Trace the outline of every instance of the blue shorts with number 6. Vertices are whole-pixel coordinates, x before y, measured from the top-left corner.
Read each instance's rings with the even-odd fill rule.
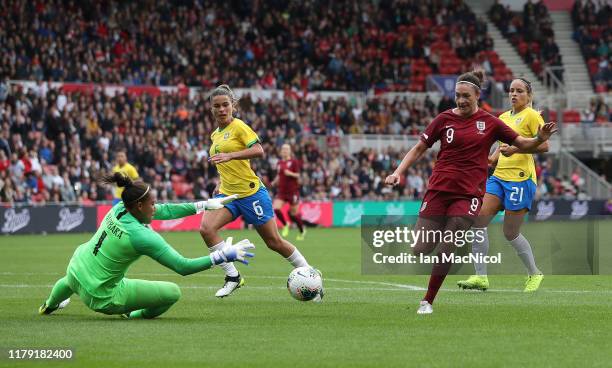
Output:
[[[274,213],[270,196],[265,186],[261,185],[260,189],[255,193],[246,197],[237,199],[225,205],[225,206],[231,213],[234,219],[235,219],[242,215],[245,222],[257,226],[267,223],[270,219],[274,217]],[[214,197],[225,197],[225,194],[219,194]]]
[[[504,209],[515,211],[523,209],[531,209],[532,202],[536,192],[536,184],[530,179],[519,182],[505,181],[494,176],[490,176],[486,185],[486,192],[499,197],[502,202]]]

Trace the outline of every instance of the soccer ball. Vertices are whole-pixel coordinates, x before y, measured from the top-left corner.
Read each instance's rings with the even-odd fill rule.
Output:
[[[317,270],[311,267],[297,267],[290,274],[287,281],[287,288],[292,297],[301,301],[309,301],[315,298],[320,292],[321,294],[323,288],[321,275]]]

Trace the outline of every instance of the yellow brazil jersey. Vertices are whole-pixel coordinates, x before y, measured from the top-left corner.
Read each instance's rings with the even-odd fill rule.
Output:
[[[112,170],[114,174],[114,172],[120,172],[126,175],[132,179],[133,180],[137,179],[139,176],[137,170],[131,164],[127,163],[126,162],[123,166],[115,165]],[[115,191],[115,197],[120,199],[122,193],[124,189],[123,187],[117,187]]]
[[[217,164],[221,184],[219,189],[220,193],[227,195],[237,194],[240,199],[251,195],[257,192],[261,185],[260,180],[251,168],[249,159],[244,160],[233,160],[223,163]],[[250,147],[259,142],[259,138],[255,132],[245,123],[241,119],[234,118],[231,123],[222,129],[217,128],[211,135],[211,141],[210,156],[220,153],[228,153],[241,151]]]
[[[519,182],[531,179],[537,184],[537,180],[534,159],[532,154],[514,154],[508,158],[500,154],[496,168],[493,175],[502,180],[508,181]],[[517,114],[512,114],[512,111],[508,111],[502,114],[499,118],[514,130],[522,137],[531,138],[537,136],[538,128],[544,124],[543,119],[539,113],[531,108],[528,107]]]

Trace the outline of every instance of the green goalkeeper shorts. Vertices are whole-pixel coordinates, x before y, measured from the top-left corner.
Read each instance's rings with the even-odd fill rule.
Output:
[[[114,288],[111,296],[107,298],[98,298],[93,296],[80,285],[77,280],[68,274],[67,278],[69,285],[87,306],[94,311],[106,314],[121,314],[145,308],[152,308],[174,304],[178,301],[181,295],[180,288],[174,283],[162,281],[153,281],[125,278],[120,281],[116,288]]]

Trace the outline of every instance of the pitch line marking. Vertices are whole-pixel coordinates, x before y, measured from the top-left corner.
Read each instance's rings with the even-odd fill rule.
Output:
[[[326,287],[329,290],[359,290],[382,291],[426,291],[426,288],[408,284],[393,283],[377,281],[355,280],[350,280],[331,278],[324,278],[325,281],[332,282],[366,285],[379,285],[383,287],[334,288]],[[612,290],[551,290],[543,289],[538,292],[569,294],[612,294]],[[21,273],[9,272],[0,272],[0,276],[62,276],[58,273],[37,273],[25,272]],[[160,277],[177,276],[172,273],[133,273],[128,276]],[[39,287],[53,287],[53,285],[4,284],[0,284],[0,288]],[[508,293],[524,293],[522,289],[487,289],[491,292]],[[253,275],[248,278],[271,279],[286,279],[286,277],[269,275]],[[203,289],[213,289],[217,286],[179,286],[184,288]],[[443,288],[442,290],[448,292],[458,292],[467,293],[475,291],[467,291],[454,288]],[[220,276],[213,274],[196,274],[189,277],[212,277],[217,278]],[[252,286],[248,288],[267,288],[271,290],[277,289],[276,287]],[[278,289],[284,289],[284,287],[278,287]]]

